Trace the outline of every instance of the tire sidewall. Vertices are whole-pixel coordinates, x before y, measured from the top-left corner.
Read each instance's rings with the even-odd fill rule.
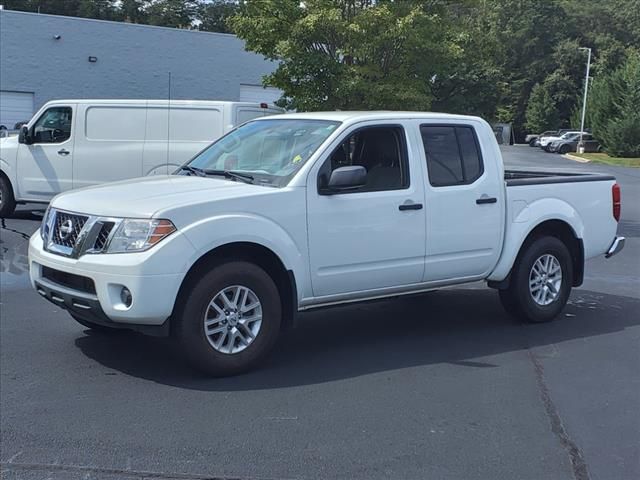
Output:
[[[250,369],[271,349],[279,334],[281,321],[281,307],[278,289],[269,275],[259,267],[251,263],[242,261],[231,261],[214,267],[199,280],[185,300],[176,319],[177,323],[175,334],[181,348],[192,365],[206,373],[218,376],[237,374]],[[240,285],[250,288],[259,299],[262,309],[262,323],[257,336],[249,346],[240,352],[233,354],[220,353],[211,346],[204,331],[204,317],[210,301],[222,290],[233,285]]]
[[[562,241],[554,237],[540,237],[532,242],[521,257],[519,261],[514,280],[515,294],[520,310],[527,320],[536,323],[550,321],[560,313],[566,304],[570,294],[573,280],[573,272],[571,256],[567,248]],[[546,254],[551,254],[559,261],[562,271],[562,281],[559,295],[548,305],[543,306],[536,303],[529,292],[529,275],[536,260]]]
[[[2,202],[0,206],[0,217],[4,218],[8,217],[12,215],[15,209],[15,200],[12,188],[10,183],[4,175],[3,173],[0,177],[0,188],[2,196]]]

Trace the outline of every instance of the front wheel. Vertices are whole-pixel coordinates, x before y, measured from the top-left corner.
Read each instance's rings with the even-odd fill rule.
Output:
[[[272,348],[279,334],[282,314],[279,292],[272,278],[261,268],[254,264],[243,261],[232,261],[217,266],[204,275],[195,285],[179,307],[176,317],[175,335],[180,347],[188,361],[196,368],[210,375],[223,376],[239,374],[256,366]]]
[[[16,205],[12,187],[10,183],[4,175],[0,175],[0,218],[5,218],[10,217],[13,213],[15,209]]]
[[[550,321],[560,313],[566,304],[571,291],[573,280],[573,272],[571,255],[565,244],[556,237],[545,236],[537,238],[526,246],[524,252],[520,254],[513,268],[510,285],[508,289],[500,291],[500,298],[504,308],[509,313],[524,320],[535,323]]]

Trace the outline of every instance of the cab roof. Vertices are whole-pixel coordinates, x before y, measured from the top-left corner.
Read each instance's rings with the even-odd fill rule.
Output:
[[[452,120],[480,120],[480,117],[431,112],[403,111],[327,111],[324,112],[286,113],[272,117],[266,117],[255,120],[263,121],[269,119],[278,119],[321,120],[345,122],[373,120],[414,119],[443,120],[443,121]]]

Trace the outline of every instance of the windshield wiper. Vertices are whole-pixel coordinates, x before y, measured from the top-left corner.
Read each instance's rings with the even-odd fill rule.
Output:
[[[206,176],[206,172],[202,169],[197,167],[193,167],[188,165],[184,165],[180,167],[180,170],[185,170],[198,176],[202,176],[202,177]]]
[[[205,169],[201,171],[207,175],[214,175],[223,176],[230,179],[240,180],[246,183],[253,184],[254,178],[252,175],[235,171],[227,170],[217,170]]]

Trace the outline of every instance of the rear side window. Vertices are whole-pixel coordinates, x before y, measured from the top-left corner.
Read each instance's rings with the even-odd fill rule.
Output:
[[[471,184],[483,174],[483,163],[475,132],[471,126],[432,126],[422,125],[421,134],[425,151],[428,171],[429,181],[432,186],[446,186]]]

